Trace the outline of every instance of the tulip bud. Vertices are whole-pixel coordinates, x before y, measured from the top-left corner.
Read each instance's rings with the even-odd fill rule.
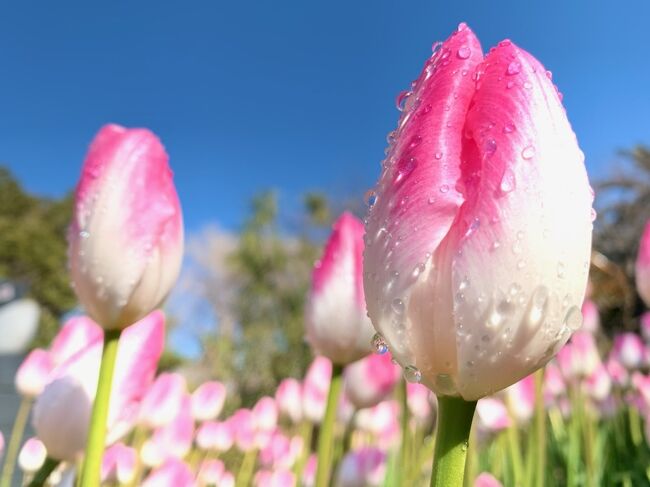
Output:
[[[339,469],[337,477],[337,485],[340,487],[369,487],[382,485],[385,476],[386,466],[386,454],[382,451],[376,448],[368,447],[359,450],[348,452],[342,460]]]
[[[302,407],[301,405],[302,387],[299,381],[293,378],[287,378],[282,380],[279,384],[275,394],[275,398],[280,414],[286,416],[295,424],[299,422],[302,418]]]
[[[34,349],[27,356],[18,369],[15,378],[15,385],[18,392],[24,397],[34,398],[40,394],[48,381],[51,372],[53,368],[52,358],[49,352],[41,349]]]
[[[507,409],[502,401],[493,397],[487,397],[478,401],[476,410],[479,428],[486,432],[494,433],[503,430],[510,426],[511,422]]]
[[[164,373],[158,376],[143,398],[139,414],[141,423],[150,428],[157,428],[162,427],[172,422],[179,412],[184,398],[187,391],[187,387],[185,379],[181,374],[175,373]]]
[[[529,422],[534,412],[535,400],[535,388],[534,377],[530,375],[505,389],[504,393],[509,411],[518,424],[525,424]]]
[[[127,446],[122,443],[117,443],[106,449],[103,457],[101,471],[101,481],[112,484],[116,483],[123,485],[131,482],[136,472],[137,453],[135,449]]]
[[[591,244],[593,199],[581,153],[555,88],[541,63],[509,41],[503,41],[484,57],[477,37],[463,24],[426,63],[424,71],[401,100],[406,100],[372,199],[365,227],[364,284],[370,318],[411,382],[421,382],[439,395],[460,396],[468,402],[509,386],[546,364],[582,323],[580,309],[587,282]]]
[[[332,374],[332,364],[326,357],[316,357],[308,369],[304,380],[302,394],[302,407],[305,418],[314,423],[319,423],[324,415],[326,406],[326,402]]]
[[[615,337],[612,351],[612,355],[618,359],[623,366],[629,370],[635,370],[641,367],[643,363],[645,351],[643,343],[639,336],[633,333],[627,332],[628,333],[623,333]]]
[[[202,462],[197,476],[199,481],[199,485],[210,486],[217,486],[221,484],[219,482],[224,472],[225,467],[222,461],[215,459],[207,459]]]
[[[47,455],[47,451],[43,442],[36,438],[29,438],[24,444],[20,451],[18,458],[18,464],[21,470],[26,473],[34,473],[42,466],[46,459]]]
[[[217,452],[224,452],[230,449],[234,441],[234,434],[232,424],[228,421],[221,422],[205,421],[198,429],[196,436],[196,442],[198,447],[203,450],[213,450]]]
[[[72,357],[52,372],[52,380],[38,397],[33,409],[33,424],[38,437],[45,444],[49,456],[55,459],[72,462],[82,453],[86,443],[91,410],[97,386],[102,349],[102,341],[98,340],[86,349]],[[136,422],[138,409],[143,393],[151,383],[163,348],[164,334],[164,314],[156,311],[123,332],[119,341],[108,417],[107,443],[112,443],[128,432]]]
[[[477,476],[474,482],[474,487],[503,487],[503,485],[493,476],[490,473],[484,472]]]
[[[600,364],[585,381],[585,389],[590,396],[597,401],[605,401],[610,394],[612,385],[611,379],[604,365]]]
[[[50,350],[51,358],[55,365],[60,365],[77,353],[87,347],[92,343],[102,338],[103,334],[102,328],[86,316],[75,316],[66,321],[53,340]]]
[[[71,273],[77,296],[89,315],[106,329],[122,329],[141,319],[160,305],[168,294],[179,273],[183,249],[182,216],[165,150],[155,135],[146,129],[129,129],[116,125],[107,125],[101,129],[91,144],[76,191],[74,211],[69,238],[69,253]]]
[[[348,213],[343,213],[334,225],[332,233],[325,247],[322,258],[316,262],[313,273],[312,287],[308,299],[306,325],[306,338],[317,354],[327,357],[335,364],[346,365],[370,353],[371,349],[371,341],[374,331],[367,315],[362,281],[363,225],[358,219]]]
[[[226,389],[224,385],[216,381],[202,383],[192,394],[192,413],[196,421],[205,421],[215,419],[220,413],[223,407],[226,396]]]
[[[587,298],[583,303],[582,307],[583,323],[582,330],[593,334],[597,332],[600,328],[600,316],[598,308],[595,302]]]
[[[245,452],[252,450],[256,445],[255,440],[256,442],[255,418],[253,414],[250,410],[242,408],[236,411],[228,420],[233,428],[234,437],[236,446],[240,451]]]
[[[639,245],[639,249],[636,262],[635,273],[637,291],[647,306],[650,307],[650,221],[648,221],[643,232]]]
[[[437,403],[435,396],[423,385],[415,383],[407,383],[407,404],[410,412],[416,419],[419,423],[425,423],[431,419],[433,409],[432,405]]]
[[[390,353],[382,354],[372,354],[357,361],[347,366],[344,372],[345,395],[357,409],[372,407],[378,404],[390,395],[401,376],[399,367],[392,363]]]
[[[591,333],[585,331],[581,331],[574,334],[570,342],[565,345],[557,354],[557,362],[564,377],[568,380],[578,380],[591,375],[596,368],[601,362],[599,353],[597,349],[594,337]]]
[[[191,470],[187,464],[179,459],[169,458],[163,465],[151,472],[142,484],[142,487],[194,487],[194,476]]]

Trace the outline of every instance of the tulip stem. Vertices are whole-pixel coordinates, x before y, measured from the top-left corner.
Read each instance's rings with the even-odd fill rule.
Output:
[[[31,409],[32,400],[27,397],[23,397],[17,412],[12,430],[2,471],[2,476],[0,482],[0,487],[10,487],[18,454],[20,444],[22,440],[30,409]]]
[[[459,397],[439,396],[438,401],[438,414],[436,440],[431,481],[431,487],[462,487],[470,433],[474,413],[477,401],[466,401]]]
[[[50,475],[56,468],[59,465],[60,461],[52,458],[48,456],[45,461],[41,467],[36,473],[28,485],[28,487],[42,487],[45,483]]]
[[[327,487],[329,484],[334,446],[334,430],[338,401],[342,386],[342,379],[343,367],[334,363],[332,373],[332,379],[330,385],[325,414],[319,433],[318,442],[318,460],[315,487]]]
[[[106,330],[105,335],[97,391],[93,407],[90,426],[81,478],[81,487],[97,487],[100,483],[101,464],[105,445],[106,430],[113,375],[121,330]]]

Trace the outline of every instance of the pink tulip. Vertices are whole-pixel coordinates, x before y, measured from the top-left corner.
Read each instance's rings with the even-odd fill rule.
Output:
[[[565,345],[557,354],[557,362],[564,377],[568,380],[578,380],[591,375],[601,362],[599,354],[593,334],[586,331],[579,331],[574,334],[570,342]]]
[[[122,484],[126,484],[131,482],[136,472],[137,454],[135,449],[122,443],[117,443],[107,448],[104,453],[101,470],[101,476],[102,482]]]
[[[51,381],[36,400],[33,413],[33,424],[38,437],[42,440],[52,458],[74,462],[83,450],[86,442],[91,410],[97,386],[103,341],[99,340],[76,354],[53,371]],[[144,393],[152,382],[164,344],[164,315],[157,311],[152,313],[125,331],[120,337],[109,409],[107,443],[112,443],[128,432],[135,423],[139,407]]]
[[[612,351],[612,355],[618,359],[623,366],[630,370],[635,370],[643,365],[645,352],[644,345],[639,336],[633,333],[627,332],[628,333],[623,333],[615,337]]]
[[[424,71],[400,101],[406,100],[396,132],[391,135],[391,142],[367,220],[364,282],[369,316],[412,382],[420,380],[437,394],[462,396],[466,401],[476,399],[514,383],[545,364],[581,324],[580,306],[585,292],[591,244],[592,196],[580,150],[550,76],[536,59],[509,41],[503,41],[484,57],[476,36],[463,24],[426,63]]]
[[[625,367],[614,354],[610,354],[605,366],[614,384],[620,387],[625,387],[628,385],[630,377],[628,371]]]
[[[303,413],[306,419],[315,423],[319,423],[324,415],[331,377],[332,371],[332,364],[329,359],[322,357],[316,357],[308,369],[304,380],[302,394],[302,407]]]
[[[256,430],[271,431],[276,428],[278,419],[278,408],[273,398],[266,396],[259,399],[253,408],[252,412],[254,416],[255,426]]]
[[[494,476],[486,472],[484,472],[477,476],[474,482],[474,487],[504,487]]]
[[[217,486],[220,485],[220,480],[225,470],[223,462],[216,459],[207,459],[202,462],[197,476],[199,481],[199,485],[213,485]]]
[[[646,343],[650,343],[650,311],[645,311],[647,312],[643,313],[640,319],[640,323],[641,333]]]
[[[140,422],[144,425],[150,428],[156,428],[164,426],[173,421],[180,409],[183,400],[187,391],[187,387],[185,379],[181,374],[175,373],[164,373],[158,376],[143,398],[140,410]]]
[[[192,472],[188,465],[179,459],[169,458],[164,464],[150,473],[143,483],[141,487],[194,487],[194,477]]]
[[[432,404],[437,403],[434,395],[423,385],[415,383],[407,383],[407,405],[411,414],[412,414],[419,423],[424,423],[430,420],[432,415]]]
[[[147,129],[129,129],[116,125],[107,125],[101,129],[91,144],[76,191],[74,213],[69,236],[71,273],[77,295],[89,315],[106,329],[121,329],[141,319],[160,305],[169,292],[179,273],[183,249],[182,215],[168,164],[168,157],[158,138]]]
[[[256,447],[256,436],[255,417],[251,411],[247,409],[239,409],[228,419],[233,429],[235,444],[240,451],[246,452]]]
[[[229,471],[225,471],[222,475],[220,481],[218,485],[218,487],[234,487],[235,485],[235,479],[234,475],[230,472]]]
[[[505,389],[505,396],[509,411],[518,424],[527,424],[533,416],[535,404],[535,380],[533,375],[529,375],[521,380]]]
[[[191,450],[194,433],[194,422],[191,413],[191,402],[190,397],[186,395],[181,401],[181,405],[176,415],[171,422],[155,430],[147,442],[146,447],[156,453],[150,454],[150,458],[155,462],[152,466],[157,466],[164,461],[171,457],[182,459]],[[150,465],[152,460],[149,460]]]
[[[650,376],[645,376],[638,372],[636,372],[632,375],[632,379],[631,381],[635,389],[638,394],[644,405],[644,409],[650,412]]]
[[[18,458],[18,465],[23,472],[30,473],[36,472],[44,463],[47,456],[47,451],[45,445],[37,438],[30,438],[25,442],[20,451]]]
[[[84,349],[94,342],[102,338],[103,332],[101,327],[87,316],[74,316],[67,320],[55,337],[50,348],[50,355],[55,365],[61,364],[80,351]]]
[[[586,378],[585,385],[585,389],[590,396],[597,401],[605,401],[610,394],[612,386],[612,382],[605,366],[600,363],[597,368],[593,371],[591,375]]]
[[[650,306],[650,219],[646,224],[639,245],[639,249],[637,258],[635,271],[636,277],[636,285],[638,293],[649,308]]]
[[[48,381],[54,366],[51,355],[48,351],[40,349],[34,349],[28,354],[19,367],[15,377],[15,386],[18,392],[24,397],[33,398],[39,395],[43,390]]]
[[[583,303],[582,307],[583,323],[582,330],[593,334],[597,332],[600,328],[600,316],[598,308],[595,302],[587,298]]]
[[[549,362],[546,366],[544,376],[543,392],[546,404],[552,403],[556,398],[565,394],[566,392],[566,385],[559,369],[555,362]]]
[[[389,448],[396,445],[400,437],[400,427],[399,422],[400,414],[399,407],[396,401],[391,400],[387,400],[371,408],[364,409],[357,412],[355,419],[358,428],[374,435],[378,446],[384,448]]]
[[[479,429],[480,428],[486,432],[493,433],[500,431],[509,427],[511,423],[510,417],[507,409],[504,403],[499,399],[492,397],[486,397],[478,401],[476,409]]]
[[[377,486],[382,485],[385,476],[386,466],[386,453],[376,448],[368,447],[359,450],[348,452],[342,460],[337,474],[338,486],[343,487],[356,487]]]
[[[234,433],[231,421],[216,422],[212,421],[207,421],[202,423],[197,432],[196,439],[197,446],[203,450],[213,450],[217,452],[224,452],[230,449],[234,442]]]
[[[295,424],[299,423],[302,418],[302,407],[301,403],[302,391],[302,387],[299,381],[293,378],[287,378],[282,380],[279,384],[275,394],[275,398],[280,414],[287,417]]]
[[[301,437],[289,438],[279,431],[272,432],[270,440],[267,444],[260,452],[260,462],[265,466],[269,468],[290,469],[295,463],[303,448]]]
[[[216,381],[202,383],[192,394],[192,413],[196,421],[205,421],[215,419],[220,413],[223,407],[226,396],[226,389],[224,385]]]
[[[306,338],[316,353],[325,356],[337,364],[346,365],[363,357],[371,352],[371,341],[374,331],[370,322],[366,315],[366,310],[362,279],[362,261],[364,228],[362,223],[349,213],[343,213],[334,225],[332,233],[325,247],[322,258],[316,262],[313,272],[312,286],[307,305]]]
[[[302,483],[303,487],[313,487],[315,484],[315,479],[317,467],[317,455],[313,454],[309,456],[303,472]]]
[[[354,406],[358,409],[370,407],[379,403],[390,395],[401,376],[400,368],[393,363],[390,353],[383,354],[372,354],[357,361],[347,366],[344,373],[345,385],[345,394]]]
[[[289,470],[277,470],[273,471],[265,470],[260,470],[255,474],[254,485],[256,487],[292,487],[296,485],[295,475]]]

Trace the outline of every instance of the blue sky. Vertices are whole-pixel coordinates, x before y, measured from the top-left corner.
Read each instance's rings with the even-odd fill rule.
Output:
[[[58,196],[74,186],[87,145],[99,127],[107,122],[149,127],[160,135],[169,152],[190,233],[213,221],[233,229],[243,220],[251,194],[265,188],[276,187],[286,208],[296,207],[304,190],[319,189],[343,196],[371,186],[377,177],[387,133],[396,124],[395,95],[416,77],[434,41],[444,39],[460,21],[466,21],[480,37],[485,50],[506,36],[534,54],[553,72],[587,160],[592,179],[611,169],[617,150],[650,140],[650,64],[648,60],[650,2],[546,1],[425,2],[341,1],[302,1],[290,2],[152,2],[4,2],[0,9],[0,156],[31,192]]]

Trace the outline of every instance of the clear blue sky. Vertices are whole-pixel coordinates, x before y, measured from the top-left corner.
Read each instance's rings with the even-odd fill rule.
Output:
[[[443,40],[460,21],[466,21],[480,37],[485,50],[506,36],[534,54],[554,73],[593,177],[608,171],[618,149],[650,141],[650,1],[623,2],[589,1],[432,2],[336,1],[319,2],[302,0],[293,2],[142,1],[122,2],[4,2],[0,9],[0,161],[7,164],[30,191],[57,196],[74,186],[87,145],[99,126],[107,122],[149,127],[159,134],[168,149],[190,232],[213,220],[231,229],[240,223],[252,194],[264,188],[277,187],[286,208],[296,204],[304,190],[317,188],[344,195],[371,186],[377,177],[387,133],[396,124],[395,95],[416,77],[435,40]]]

